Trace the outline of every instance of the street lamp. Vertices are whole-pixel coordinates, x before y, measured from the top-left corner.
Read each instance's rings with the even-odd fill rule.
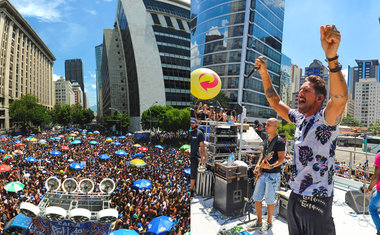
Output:
[[[119,135],[122,135],[122,114],[118,109],[110,107],[109,109],[111,110],[115,110],[119,113],[120,117],[120,132],[121,134]]]

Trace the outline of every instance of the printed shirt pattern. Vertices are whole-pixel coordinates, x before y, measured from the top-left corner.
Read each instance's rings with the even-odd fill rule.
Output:
[[[339,125],[335,126],[330,126],[325,119],[324,116],[325,109],[320,110],[319,112],[312,116],[305,118],[304,114],[301,113],[296,110],[291,109],[288,114],[290,121],[296,125],[296,129],[294,139],[294,154],[290,186],[294,192],[305,196],[324,197],[329,197],[333,195],[333,176],[335,172],[334,165],[335,154],[337,138],[339,129]]]

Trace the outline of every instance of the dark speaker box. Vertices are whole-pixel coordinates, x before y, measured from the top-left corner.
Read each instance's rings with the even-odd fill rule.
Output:
[[[279,216],[280,216],[286,220],[287,220],[287,211],[288,201],[288,197],[287,197],[280,195],[278,202]]]
[[[215,177],[214,198],[214,204],[213,202],[214,207],[220,211],[225,215],[233,215],[242,214],[243,212],[242,210],[245,204],[244,197],[247,197],[248,181],[248,177],[241,177],[233,179],[224,179],[218,176]]]
[[[365,210],[366,214],[369,214],[368,207],[371,199],[371,195],[368,195],[360,191],[352,190],[353,191],[348,191],[345,195],[345,202],[356,212],[363,215],[365,207]],[[364,204],[365,202],[365,206],[364,208]],[[365,200],[364,198],[365,196]]]

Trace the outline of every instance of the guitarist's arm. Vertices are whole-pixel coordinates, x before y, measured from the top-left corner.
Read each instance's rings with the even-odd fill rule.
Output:
[[[285,156],[285,151],[279,151],[277,152],[278,156],[278,160],[272,164],[273,168],[271,166],[268,162],[266,162],[264,163],[262,168],[265,169],[272,169],[281,165],[283,164]]]
[[[254,170],[254,174],[257,174],[260,168],[261,163],[263,160],[263,151],[260,155],[258,162],[257,162]]]

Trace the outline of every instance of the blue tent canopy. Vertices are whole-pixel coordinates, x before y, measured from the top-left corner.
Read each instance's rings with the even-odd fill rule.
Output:
[[[32,222],[32,218],[30,218],[20,213],[20,214],[15,217],[11,220],[9,222],[4,229],[4,231],[10,230],[12,227],[21,228],[29,232],[29,227],[31,226]]]

